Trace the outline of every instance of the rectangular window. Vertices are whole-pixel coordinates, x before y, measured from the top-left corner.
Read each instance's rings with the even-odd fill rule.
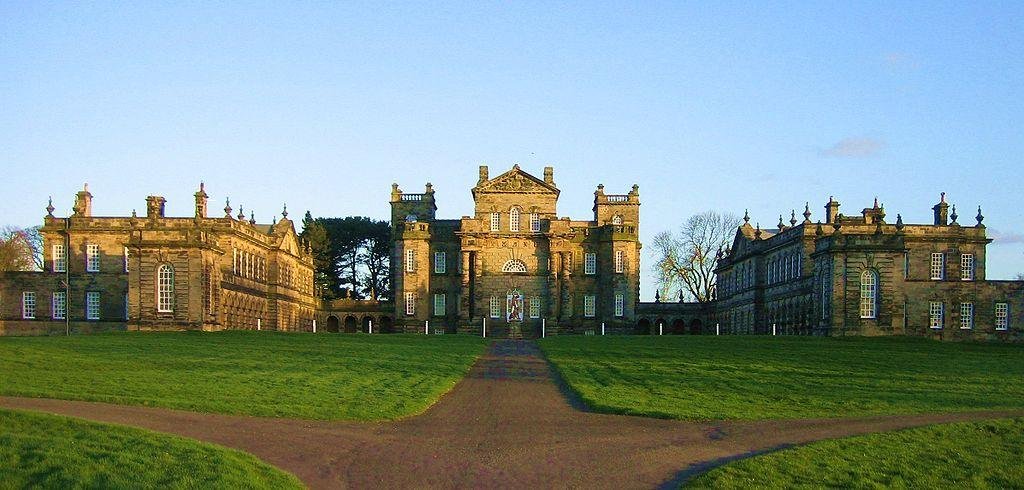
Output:
[[[52,245],[52,272],[67,272],[67,250],[64,244],[62,243]]]
[[[585,253],[585,274],[590,275],[596,274],[596,253],[591,253],[587,252],[589,253]]]
[[[624,295],[621,293],[616,293],[614,301],[615,301],[614,306],[614,313],[616,317],[622,317],[624,314]]]
[[[530,317],[535,319],[540,317],[540,306],[541,306],[539,297],[530,297],[529,312]]]
[[[446,295],[442,293],[437,293],[439,294],[434,294],[434,316],[444,316],[446,312]]]
[[[406,250],[405,263],[405,272],[415,272],[416,265],[415,260],[415,250]]]
[[[405,311],[406,315],[410,316],[415,315],[415,308],[416,296],[415,292],[405,292]]]
[[[531,232],[540,232],[540,222],[539,213],[530,213],[530,228]]]
[[[87,244],[86,249],[86,268],[87,272],[99,272],[100,268],[99,255],[99,244]]]
[[[973,303],[961,303],[960,308],[961,325],[960,328],[963,329],[973,329],[973,324],[974,316]]]
[[[129,272],[129,250],[127,246],[126,245],[123,249],[124,268],[124,272]]]
[[[944,304],[941,302],[933,302],[935,301],[929,303],[929,327],[933,329],[939,329],[943,328],[944,320]]]
[[[495,212],[490,214],[490,231],[495,232],[500,231],[500,213]]]
[[[961,280],[966,281],[974,281],[974,258],[973,254],[961,254]]]
[[[614,261],[615,273],[624,273],[624,251],[620,250],[615,251],[615,257]]]
[[[1008,330],[1008,303],[995,303],[995,330]]]
[[[438,274],[442,274],[446,273],[446,252],[441,251],[439,252],[435,252],[434,257],[434,272]]]
[[[23,292],[22,315],[22,319],[35,319],[36,315],[36,292]]]
[[[496,319],[501,317],[501,308],[500,299],[496,296],[491,296],[489,306],[489,311],[490,317]]]
[[[931,253],[931,268],[930,279],[935,280],[940,280],[944,279],[945,257],[943,253]]]
[[[237,249],[234,248],[232,249],[233,253],[233,265],[232,274],[237,275],[238,273],[238,253]]]
[[[584,295],[584,316],[589,318],[595,316],[596,304],[596,299],[595,295]]]
[[[66,298],[66,292],[62,291],[54,292],[52,296],[52,318],[55,320],[64,320],[66,316],[67,303]]]
[[[910,253],[905,251],[904,256],[904,280],[909,279],[910,275],[909,273],[910,265]]]
[[[86,293],[86,316],[88,320],[100,320],[100,292],[91,291]]]

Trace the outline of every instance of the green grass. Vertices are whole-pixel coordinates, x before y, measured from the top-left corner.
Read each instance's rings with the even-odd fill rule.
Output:
[[[540,342],[541,347],[573,390],[589,405],[598,411],[690,420],[739,419],[816,418],[1020,408],[1024,407],[1024,345],[939,342],[912,338],[841,338],[724,336],[723,337],[551,337]]]
[[[1024,419],[947,424],[819,442],[734,462],[713,470],[689,482],[687,486],[698,488],[846,488],[1024,488]]]
[[[204,412],[333,420],[387,420],[421,413],[460,380],[486,345],[482,339],[468,336],[384,335],[320,335],[233,331],[229,332],[124,333],[63,337],[0,337],[0,394],[6,395],[96,401],[122,404],[156,406]]]
[[[246,453],[179,437],[160,434],[144,430],[89,422],[59,416],[0,410],[0,488],[260,488],[275,489],[304,487],[296,477],[271,466]]]

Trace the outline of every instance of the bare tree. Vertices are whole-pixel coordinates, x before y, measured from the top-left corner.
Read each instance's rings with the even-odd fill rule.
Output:
[[[25,271],[42,270],[43,265],[42,244],[42,237],[39,231],[39,227],[32,227],[23,229],[11,226],[7,226],[0,229],[0,271]]]
[[[709,302],[715,298],[715,279],[714,270],[717,265],[717,252],[730,243],[741,220],[735,214],[724,214],[709,210],[691,217],[685,222],[677,233],[667,231],[659,233],[654,239],[653,245],[656,256],[654,271],[661,290],[667,298],[671,291],[680,290],[685,298],[701,302]]]

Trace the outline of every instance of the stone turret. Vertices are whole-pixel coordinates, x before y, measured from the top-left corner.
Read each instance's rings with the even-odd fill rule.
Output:
[[[92,217],[92,212],[91,206],[92,202],[92,195],[88,189],[88,185],[87,183],[83,185],[83,190],[76,193],[73,209],[73,216],[80,217]]]
[[[825,206],[825,212],[826,224],[832,224],[838,218],[839,214],[840,203],[831,196]]]
[[[948,225],[948,209],[949,205],[946,203],[945,192],[940,193],[940,202],[933,206],[934,225],[940,225],[944,226]]]
[[[204,183],[201,181],[198,191],[194,194],[195,198],[195,218],[207,218],[207,204],[208,196],[204,189]]]

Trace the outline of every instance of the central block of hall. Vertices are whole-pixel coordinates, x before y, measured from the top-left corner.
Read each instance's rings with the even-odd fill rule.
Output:
[[[480,166],[478,183],[471,190],[475,205],[474,214],[457,219],[438,219],[434,188],[428,183],[423,193],[406,193],[393,183],[391,197],[393,238],[392,281],[395,293],[396,327],[409,332],[451,332],[481,334],[486,323],[488,337],[539,337],[543,327],[547,334],[599,332],[603,323],[608,333],[631,330],[639,297],[640,248],[639,233],[639,196],[637,184],[627,194],[605,194],[603,184],[594,191],[593,219],[577,220],[557,215],[557,203],[560,191],[555,184],[552,167],[545,167],[541,179],[515,166],[509,171],[490,179],[487,166]]]

